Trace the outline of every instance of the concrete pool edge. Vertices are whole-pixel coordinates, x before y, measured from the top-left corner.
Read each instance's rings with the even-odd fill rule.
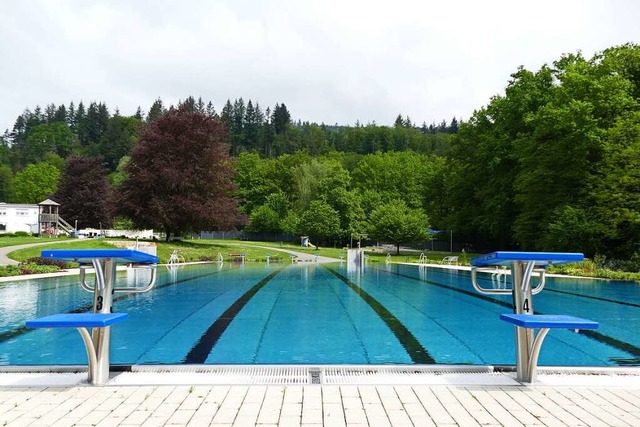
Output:
[[[112,367],[110,379],[105,386],[178,385],[280,385],[285,386],[304,385],[415,385],[496,386],[595,386],[640,388],[640,369],[631,367],[592,368],[586,367],[540,367],[538,381],[532,385],[516,381],[514,366],[469,365],[244,365],[123,365]],[[63,386],[86,385],[86,366],[0,366],[0,387]]]

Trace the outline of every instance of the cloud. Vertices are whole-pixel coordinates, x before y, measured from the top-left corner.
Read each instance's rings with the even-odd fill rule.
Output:
[[[9,128],[23,109],[53,103],[103,101],[112,109],[118,107],[123,114],[133,114],[138,105],[146,110],[158,96],[170,104],[191,95],[213,101],[219,111],[226,100],[241,97],[259,102],[265,108],[284,101],[296,119],[330,123],[376,122],[390,125],[398,114],[408,115],[418,123],[469,117],[475,109],[487,104],[492,96],[503,91],[511,74],[521,65],[534,70],[559,58],[561,54],[581,50],[588,56],[610,46],[640,39],[640,30],[633,18],[639,15],[640,7],[635,1],[542,1],[525,3],[509,1],[457,1],[441,2],[398,0],[393,2],[344,0],[192,1],[40,1],[4,4],[5,13],[0,18],[0,129]]]

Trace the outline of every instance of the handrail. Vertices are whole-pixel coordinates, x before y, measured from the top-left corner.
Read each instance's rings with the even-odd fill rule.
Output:
[[[105,281],[104,272],[101,265],[100,261],[97,257],[92,260],[92,264],[94,268],[96,276],[96,285],[98,290],[103,290],[105,286]]]
[[[471,275],[472,283],[474,287],[479,293],[486,294],[511,294],[513,290],[509,289],[492,289],[484,288],[479,285],[477,281],[477,268],[472,266],[471,271]]]
[[[503,267],[501,268],[497,266],[496,265],[496,269],[492,272],[491,276],[492,282],[495,286],[499,288],[506,287],[507,279],[506,274],[507,276],[507,269]]]
[[[131,268],[147,268],[151,270],[151,277],[149,283],[143,287],[114,287],[114,292],[119,292],[140,293],[149,291],[155,284],[157,277],[157,272],[156,265],[148,265],[144,264],[140,265],[136,264],[137,265],[132,264]],[[82,288],[88,292],[95,292],[95,286],[90,286],[85,282],[86,274],[86,270],[92,267],[86,265],[80,265],[79,280]],[[98,260],[94,260],[93,267],[96,273],[96,280],[100,285],[100,283],[104,284],[104,276]],[[98,263],[98,268],[94,263]]]
[[[114,292],[122,292],[137,293],[141,293],[146,292],[153,288],[155,284],[157,276],[157,270],[155,265],[131,265],[132,268],[147,268],[151,270],[151,277],[149,282],[146,286],[141,288],[135,287],[114,287]]]
[[[479,285],[477,281],[477,267],[471,267],[471,273],[472,283],[476,291],[485,294],[511,294],[513,289],[494,289],[484,288]],[[537,271],[539,275],[539,282],[537,286],[531,290],[532,295],[535,295],[541,292],[544,288],[546,282],[545,269],[540,269],[535,271]],[[530,286],[531,277],[534,270],[534,264],[532,263],[526,266],[523,281],[523,288],[526,286]]]
[[[94,292],[95,288],[95,286],[92,287],[86,284],[85,279],[85,270],[92,267],[86,265],[80,265],[79,270],[79,279],[81,286],[85,291],[90,292]]]
[[[531,290],[533,296],[539,293],[543,290],[545,285],[546,279],[545,275],[546,271],[545,269],[540,269],[539,271],[538,269],[539,275],[539,285]]]

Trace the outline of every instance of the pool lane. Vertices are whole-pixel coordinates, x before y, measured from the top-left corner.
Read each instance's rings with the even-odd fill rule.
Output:
[[[325,268],[343,282],[369,305],[385,323],[400,342],[409,355],[413,363],[422,364],[431,364],[436,363],[434,359],[414,335],[402,322],[377,300],[362,288],[343,275],[330,268]]]
[[[290,267],[272,280],[257,293],[236,316],[210,353],[205,363],[280,363],[284,364],[313,363],[345,364],[412,363],[411,359],[401,343],[375,311],[359,295],[328,271],[317,265],[298,265]]]
[[[236,316],[255,295],[270,281],[283,270],[280,268],[261,280],[247,291],[224,311],[206,331],[188,353],[182,363],[191,364],[201,364],[205,362],[209,354],[221,336]]]
[[[511,298],[480,295],[471,288],[468,273],[398,266],[372,265],[357,274],[348,271],[344,265],[290,265],[265,267],[227,264],[216,269],[215,265],[163,271],[154,290],[144,294],[120,294],[114,300],[114,311],[129,312],[130,319],[112,329],[112,364],[238,363],[385,364],[443,363],[510,364],[514,363],[513,328],[496,320],[498,314],[511,311]],[[601,330],[575,334],[570,331],[555,331],[547,337],[540,361],[541,365],[611,366],[640,364],[640,349],[637,342],[638,308],[638,288],[601,285],[583,286],[548,280],[546,291],[535,298],[536,313],[564,312],[601,321]],[[90,309],[91,294],[61,283],[60,292],[47,292],[15,300],[31,303],[19,310],[9,326],[0,331],[0,364],[85,364],[87,355],[75,330],[26,330],[21,317],[32,318],[57,312],[80,312]]]
[[[236,300],[234,293],[241,291],[241,286],[235,286],[232,279],[238,275],[237,266],[226,266],[222,271],[212,271],[210,266],[181,270],[180,278],[163,271],[153,291],[142,294],[118,294],[114,300],[114,310],[129,313],[129,319],[112,329],[112,363],[117,364],[150,363],[178,363],[185,353],[185,349],[176,354],[176,345],[187,349],[197,338],[184,342],[191,332],[187,319],[204,316],[197,308],[204,308],[212,304],[224,304],[224,300]],[[20,365],[59,364],[86,364],[86,351],[75,329],[37,330],[28,329],[12,338],[0,343],[0,364]],[[69,311],[77,311],[85,307],[81,305],[71,305],[75,299],[61,294],[60,299]],[[86,299],[92,296],[83,290],[79,295]],[[263,272],[249,273],[255,277],[264,276]],[[63,311],[58,306],[44,308]]]
[[[545,298],[546,289],[536,297],[534,308],[537,314],[566,312],[570,310],[571,314],[581,317],[592,318],[602,323],[599,331],[580,330],[578,335],[597,341],[598,344],[588,345],[581,344],[579,339],[570,331],[557,331],[546,340],[545,351],[541,355],[541,364],[545,364],[549,360],[555,360],[554,364],[570,364],[585,365],[584,360],[594,358],[592,363],[596,365],[604,362],[610,365],[638,365],[640,348],[624,338],[637,336],[634,327],[631,331],[618,329],[614,325],[621,311],[620,305],[605,302],[593,295],[585,295],[585,301],[577,304],[559,296]],[[470,280],[466,272],[453,272],[435,268],[416,275],[415,268],[394,266],[393,269],[375,268],[379,272],[392,276],[409,278],[426,284],[469,296],[473,299],[490,302],[494,307],[489,309],[497,314],[505,311],[495,309],[502,306],[511,312],[511,296],[498,296],[482,295],[474,291],[461,288],[461,283],[466,279]],[[489,327],[494,330],[505,328],[500,322],[494,322],[495,316],[475,316],[474,322],[480,319],[490,320],[494,325],[485,325],[479,329],[484,330]],[[459,313],[458,319],[465,317],[463,313]],[[560,346],[567,346],[566,350],[560,350]],[[630,321],[638,321],[633,315]],[[447,323],[455,322],[454,318]],[[548,279],[548,283],[555,281]],[[491,363],[500,363],[493,360]]]
[[[78,283],[77,276],[68,276],[63,284],[57,288],[53,287],[44,287],[44,295],[41,290],[36,290],[33,296],[33,302],[38,301],[40,306],[44,306],[48,310],[42,309],[35,313],[25,312],[23,316],[16,316],[15,309],[12,310],[12,324],[3,325],[0,331],[0,343],[16,338],[24,334],[37,331],[23,325],[27,320],[61,312],[72,313],[82,313],[93,310],[92,294],[83,290]],[[220,271],[200,273],[184,276],[179,279],[171,276],[171,271],[161,271],[157,280],[158,284],[154,286],[154,292],[167,287],[184,283],[190,281],[199,280],[218,273]],[[140,294],[134,293],[119,293],[114,295],[113,302],[115,309],[121,309],[115,304],[133,298],[140,298]],[[56,288],[59,292],[51,301],[51,295],[45,292]],[[125,273],[119,271],[117,283],[124,282]],[[73,285],[65,281],[74,280]],[[29,299],[22,295],[21,300]],[[23,286],[31,286],[28,282]],[[177,273],[177,268],[172,270]],[[55,278],[56,282],[61,279]],[[6,302],[7,298],[1,301]]]
[[[158,293],[140,294],[148,296],[148,300],[135,299],[130,301],[130,306],[122,305],[122,311],[128,311],[131,321],[121,323],[113,345],[120,345],[122,350],[115,353],[112,359],[117,363],[173,364],[181,362],[217,319],[258,282],[264,279],[270,272],[263,269],[246,268],[225,264],[222,270],[213,274],[183,283],[179,286],[169,286]],[[144,339],[140,339],[140,334],[145,334]],[[212,266],[202,268],[206,271]]]

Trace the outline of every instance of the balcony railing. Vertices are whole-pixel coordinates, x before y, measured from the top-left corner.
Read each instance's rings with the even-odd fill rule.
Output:
[[[57,214],[40,214],[39,217],[39,222],[42,223],[57,223],[59,219],[59,215]]]

